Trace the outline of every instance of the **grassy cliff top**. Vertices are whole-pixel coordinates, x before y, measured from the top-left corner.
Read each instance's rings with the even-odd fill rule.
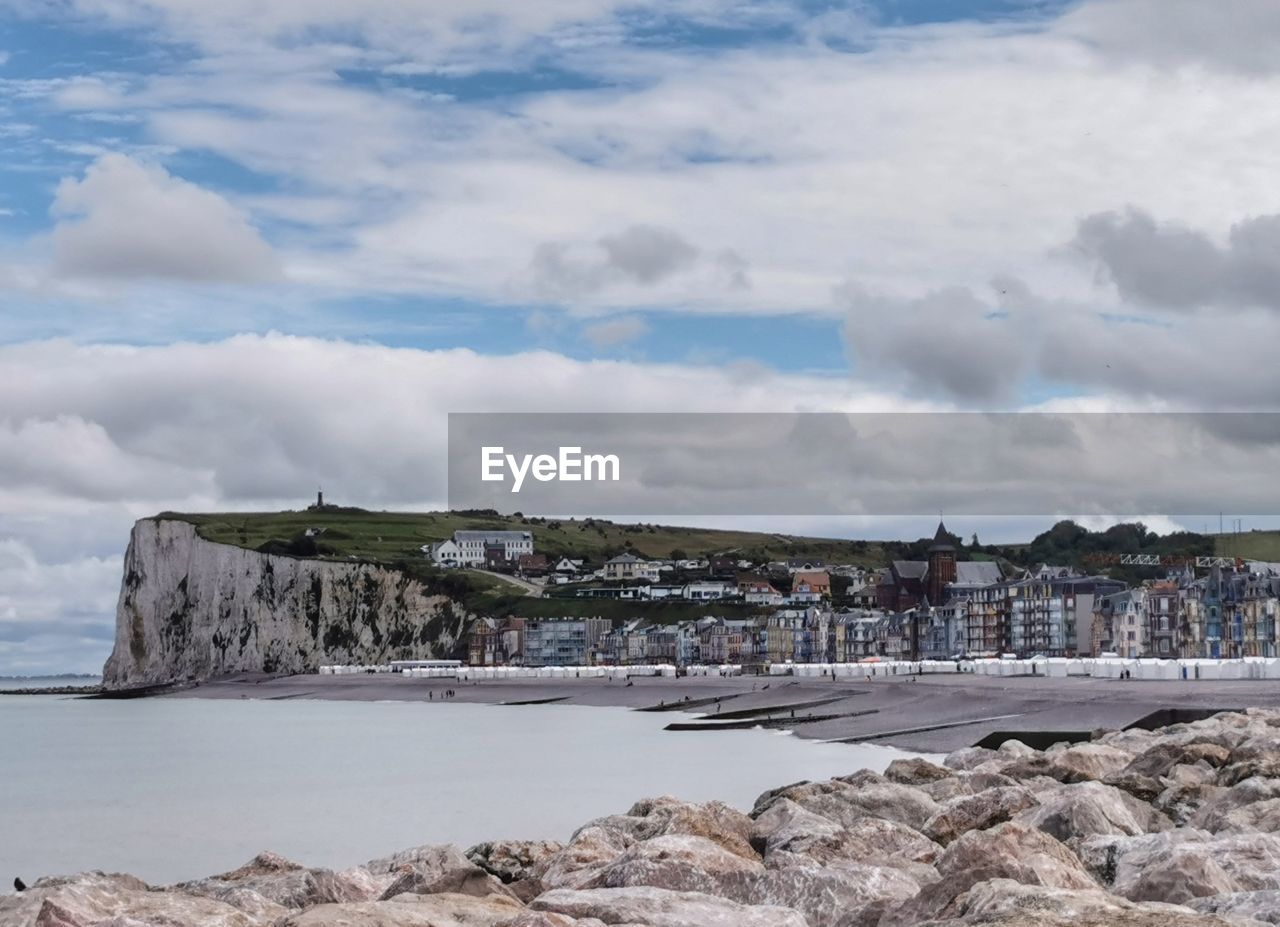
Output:
[[[201,538],[255,550],[274,540],[288,541],[310,528],[326,529],[317,538],[325,556],[388,563],[422,557],[421,546],[451,537],[455,530],[525,530],[533,532],[535,551],[551,558],[570,556],[598,563],[627,549],[651,558],[685,557],[696,558],[728,553],[747,560],[780,560],[790,558],[818,558],[830,563],[854,563],[873,568],[886,563],[890,553],[881,542],[839,540],[752,532],[666,526],[620,524],[598,519],[561,520],[453,512],[395,513],[328,507],[324,509],[267,513],[222,513],[200,514],[164,513],[161,517],[194,523]]]

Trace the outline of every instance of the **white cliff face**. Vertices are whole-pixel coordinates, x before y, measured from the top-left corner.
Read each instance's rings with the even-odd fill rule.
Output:
[[[124,562],[124,576],[118,606],[114,649],[104,668],[104,684],[111,689],[208,678],[235,672],[298,673],[332,663],[376,663],[390,660],[450,656],[458,646],[468,617],[457,603],[399,572],[375,565],[301,559],[266,554],[203,540],[190,523],[149,518],[135,524]]]

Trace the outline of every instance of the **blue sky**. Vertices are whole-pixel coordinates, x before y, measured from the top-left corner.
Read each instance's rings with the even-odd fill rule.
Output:
[[[1276,410],[1280,376],[1273,352],[1280,335],[1280,7],[1271,0],[1026,0],[670,0],[658,7],[621,0],[221,0],[0,0],[0,424],[0,670],[93,668],[106,653],[124,540],[133,519],[161,510],[296,506],[319,483],[343,501],[398,509],[441,504],[444,418],[449,411],[627,410]],[[791,523],[794,531],[910,536],[929,512],[910,520]],[[1025,523],[955,524],[996,541],[1026,534]],[[1028,512],[1046,523],[1027,475]]]

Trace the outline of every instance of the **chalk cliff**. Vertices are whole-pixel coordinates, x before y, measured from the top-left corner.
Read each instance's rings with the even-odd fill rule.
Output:
[[[145,519],[134,526],[124,562],[124,575],[117,611],[115,647],[104,668],[104,686],[114,689],[207,678],[235,672],[283,673],[313,671],[323,663],[383,663],[391,659],[443,657],[455,654],[469,617],[456,602],[399,571],[371,564],[311,560],[271,555],[203,540],[192,525],[179,520]]]

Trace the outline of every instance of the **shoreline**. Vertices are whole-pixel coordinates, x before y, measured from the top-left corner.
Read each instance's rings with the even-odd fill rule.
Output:
[[[823,680],[812,677],[636,677],[629,681],[600,679],[524,679],[469,681],[415,678],[383,674],[338,676],[304,675],[281,677],[239,674],[156,695],[161,698],[445,702],[460,702],[495,705],[552,704],[665,711],[683,728],[670,736],[710,735],[731,720],[786,729],[802,739],[876,743],[922,753],[943,753],[969,746],[1000,732],[1036,734],[1056,732],[1085,735],[1098,729],[1123,729],[1159,712],[1235,711],[1247,706],[1280,708],[1280,685],[1268,680],[1217,680],[1175,681],[1029,677],[935,676]]]
[[[749,810],[667,797],[639,798],[628,808],[583,823],[567,840],[490,839],[466,848],[452,844],[422,844],[339,870],[309,866],[269,851],[230,871],[170,884],[150,884],[131,875],[94,871],[40,878],[0,897],[0,924],[93,927],[118,923],[206,924],[221,927],[430,927],[447,924],[480,927],[598,927],[602,924],[671,927],[711,924],[741,927],[915,927],[1261,927],[1273,923],[1280,850],[1275,804],[1280,737],[1280,711],[1253,709],[1156,729],[1106,733],[1089,742],[1040,750],[1013,741],[996,750],[966,747],[934,762],[919,757],[895,759],[880,773],[864,770],[826,780],[793,782],[763,791]]]

